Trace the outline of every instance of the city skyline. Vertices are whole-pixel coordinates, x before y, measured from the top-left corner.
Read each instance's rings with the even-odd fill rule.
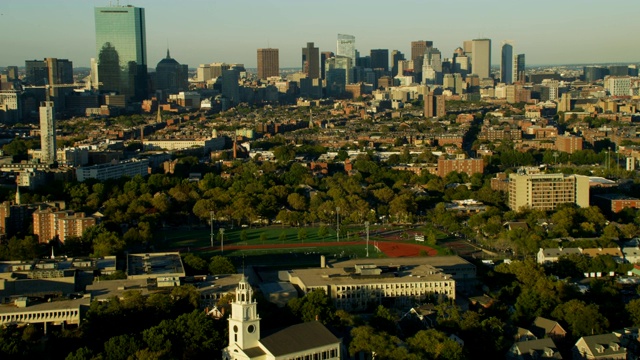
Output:
[[[130,5],[146,9],[148,66],[153,68],[166,54],[167,46],[175,59],[193,69],[200,64],[215,62],[241,63],[250,68],[256,68],[256,48],[279,48],[281,68],[300,68],[300,50],[308,42],[314,42],[320,51],[336,51],[336,39],[338,33],[355,35],[357,49],[363,57],[373,49],[399,50],[410,55],[411,40],[431,40],[448,59],[466,39],[492,38],[492,54],[500,54],[500,43],[506,39],[513,40],[518,53],[527,54],[527,64],[536,65],[549,64],[639,62],[640,49],[631,46],[622,34],[634,32],[633,11],[601,12],[595,0],[556,2],[543,0],[526,9],[509,5],[497,0],[457,2],[454,10],[445,2],[418,3],[402,0],[393,4],[376,1],[347,3],[330,0],[320,6],[291,0],[258,1],[248,0],[242,3],[214,3],[198,0],[180,3],[163,0],[119,1],[121,6]],[[34,1],[6,0],[0,6],[0,32],[13,35],[0,38],[0,48],[6,49],[0,59],[0,66],[23,65],[26,60],[54,57],[69,59],[77,67],[90,67],[90,58],[95,58],[95,35],[94,8],[118,3],[99,0]],[[632,8],[637,4],[629,0],[617,1],[616,6]],[[492,66],[499,65],[500,56],[492,56]]]

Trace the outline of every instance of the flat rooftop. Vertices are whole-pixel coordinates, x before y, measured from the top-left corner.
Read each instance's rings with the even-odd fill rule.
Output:
[[[78,309],[81,305],[89,306],[91,301],[90,297],[83,297],[83,298],[68,300],[58,300],[49,302],[45,302],[29,304],[27,307],[18,307],[13,304],[8,304],[0,305],[0,314],[7,314],[29,312],[48,311],[72,309]]]
[[[129,279],[138,278],[181,277],[185,277],[185,272],[179,253],[176,252],[172,253],[157,253],[135,254],[129,254],[127,257],[127,275]]]

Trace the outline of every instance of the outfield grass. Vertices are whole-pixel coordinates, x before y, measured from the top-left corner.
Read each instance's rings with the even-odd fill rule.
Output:
[[[252,245],[285,244],[295,244],[321,242],[337,242],[336,232],[334,228],[326,227],[326,236],[318,236],[319,227],[303,227],[299,228],[289,227],[271,226],[256,228],[237,228],[224,230],[224,245]],[[168,250],[198,248],[209,247],[211,243],[211,233],[210,228],[179,229],[173,228],[167,228],[156,232],[155,237],[159,244],[159,249]],[[349,226],[346,236],[341,236],[340,241],[356,241],[365,239],[364,227],[353,227]],[[214,229],[214,246],[220,246],[219,229]],[[306,232],[306,236],[303,240],[299,238],[299,232],[302,228]],[[373,225],[370,231],[370,239],[375,239]],[[264,242],[260,238],[263,233],[267,236]],[[246,235],[246,240],[242,239],[243,231]],[[285,239],[281,239],[284,233]]]

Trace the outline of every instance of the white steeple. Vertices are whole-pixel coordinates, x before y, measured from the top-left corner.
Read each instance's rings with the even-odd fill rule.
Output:
[[[246,277],[243,275],[236,289],[235,301],[231,305],[231,315],[228,320],[229,322],[229,349],[236,347],[241,350],[257,347],[260,339],[260,319],[257,313],[257,302],[252,299],[253,295],[253,291]]]

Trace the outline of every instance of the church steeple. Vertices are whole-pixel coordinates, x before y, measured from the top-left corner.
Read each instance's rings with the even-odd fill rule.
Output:
[[[252,299],[253,295],[253,291],[247,279],[243,274],[236,289],[235,300],[231,305],[231,315],[228,320],[229,322],[229,345],[225,352],[229,355],[224,358],[233,359],[237,359],[233,354],[238,352],[231,349],[235,349],[243,351],[257,346],[260,339],[260,318],[257,313],[257,302]]]

